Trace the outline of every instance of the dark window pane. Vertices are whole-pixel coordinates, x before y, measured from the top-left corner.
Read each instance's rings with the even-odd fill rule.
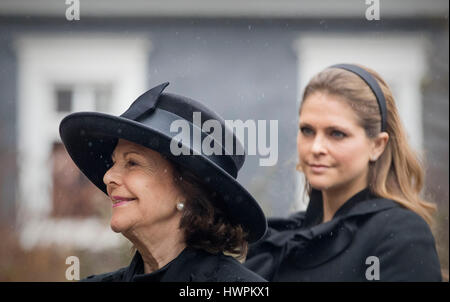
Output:
[[[72,107],[72,105],[73,91],[69,89],[59,89],[56,91],[57,111],[60,112],[70,112]]]

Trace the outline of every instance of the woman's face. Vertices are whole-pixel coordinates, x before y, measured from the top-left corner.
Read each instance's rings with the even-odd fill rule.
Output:
[[[140,229],[155,230],[160,233],[171,230],[178,226],[181,215],[176,209],[176,203],[182,200],[182,196],[174,183],[172,165],[157,152],[125,140],[120,139],[112,155],[113,165],[105,174],[103,180],[107,187],[107,192],[111,200],[112,211],[111,228],[116,232],[136,231]]]
[[[367,187],[368,162],[375,155],[373,141],[366,136],[365,131],[359,124],[355,113],[347,103],[335,96],[320,92],[316,92],[309,96],[303,103],[299,118],[300,122],[297,143],[300,167],[313,188],[320,190],[359,190]]]

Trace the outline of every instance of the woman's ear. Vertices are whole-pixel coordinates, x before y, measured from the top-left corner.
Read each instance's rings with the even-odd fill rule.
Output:
[[[383,152],[388,142],[389,138],[389,134],[386,132],[382,132],[377,135],[377,137],[372,139],[372,144],[371,148],[370,161],[373,162],[377,161]]]

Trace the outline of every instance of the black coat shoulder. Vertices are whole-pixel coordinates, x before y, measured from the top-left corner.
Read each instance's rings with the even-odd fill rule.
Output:
[[[120,269],[112,272],[89,276],[79,281],[81,282],[125,282],[129,281],[148,282],[160,281],[161,282],[266,282],[266,280],[247,268],[234,258],[221,253],[217,254],[212,254],[205,251],[187,248],[166,267],[162,269],[164,272],[156,272],[148,274],[143,274],[142,259],[139,253],[137,252],[129,266]]]
[[[416,282],[431,281],[442,281],[439,259],[437,253],[435,239],[429,226],[424,219],[414,212],[402,207],[396,207],[387,211],[378,213],[369,219],[363,228],[375,236],[377,236],[371,247],[372,254],[378,257],[382,269],[380,271],[380,281],[412,281]]]
[[[193,270],[195,272],[191,281],[196,282],[265,282],[267,281],[254,272],[248,269],[233,257],[220,254],[218,255],[209,255]]]
[[[369,281],[373,280],[384,281],[441,281],[440,265],[431,229],[422,217],[412,211],[401,206],[394,201],[385,199],[361,200],[328,222],[314,225],[305,225],[305,212],[300,212],[286,219],[269,219],[269,229],[266,236],[261,241],[251,245],[245,265],[270,281]],[[367,270],[370,265],[369,259],[379,259],[379,279],[371,279],[367,277]]]
[[[127,267],[123,267],[115,271],[106,273],[92,275],[88,276],[85,278],[80,280],[79,282],[119,282],[123,281],[123,277]]]

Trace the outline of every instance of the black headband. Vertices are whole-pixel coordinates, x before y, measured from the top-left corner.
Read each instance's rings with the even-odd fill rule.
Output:
[[[371,89],[375,95],[379,106],[381,118],[381,130],[382,132],[386,131],[387,115],[386,103],[384,95],[378,83],[374,77],[368,72],[364,69],[358,66],[350,64],[339,64],[330,66],[330,68],[338,68],[347,70],[356,74],[366,82]]]

